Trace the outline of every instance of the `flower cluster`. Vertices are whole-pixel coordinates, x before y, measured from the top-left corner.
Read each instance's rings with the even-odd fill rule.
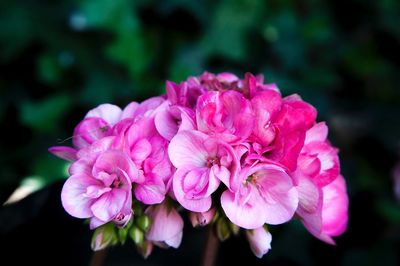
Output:
[[[69,170],[70,176],[65,183],[61,195],[63,207],[72,216],[89,220],[91,229],[97,228],[93,238],[92,247],[97,250],[125,240],[130,235],[143,255],[147,256],[151,251],[153,245],[179,247],[182,237],[183,221],[178,210],[187,210],[194,226],[213,225],[220,240],[244,230],[252,250],[256,256],[261,257],[270,249],[271,236],[267,226],[281,224],[298,217],[310,233],[328,243],[334,244],[332,237],[343,233],[347,225],[348,200],[344,178],[340,174],[338,151],[327,140],[328,128],[324,122],[316,123],[317,110],[295,94],[283,98],[275,84],[264,84],[262,76],[245,75],[243,81],[231,73],[212,74],[207,72],[198,77],[191,77],[179,84],[166,81],[166,95],[151,98],[141,103],[132,102],[122,110],[115,105],[103,104],[88,112],[84,119],[76,126],[73,137],[73,148],[60,146],[49,148],[53,154],[72,162]]]

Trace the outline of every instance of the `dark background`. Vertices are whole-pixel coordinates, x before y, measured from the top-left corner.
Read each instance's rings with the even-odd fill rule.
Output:
[[[0,150],[0,203],[4,202],[19,185],[34,183],[40,190],[16,204],[0,207],[0,265],[50,262],[54,265],[86,265],[90,259],[90,232],[87,225],[67,215],[62,209],[59,197],[63,181],[66,177],[66,163],[50,155],[47,148],[69,138],[74,127],[88,110],[101,103],[108,102],[123,106],[133,100],[138,101],[163,93],[166,79],[178,82],[190,75],[199,75],[205,70],[213,72],[230,71],[242,77],[245,72],[263,73],[267,81],[277,83],[284,96],[297,92],[319,110],[318,121],[326,120],[330,128],[330,140],[339,148],[343,174],[347,180],[350,199],[350,220],[347,232],[337,239],[337,246],[330,246],[313,238],[297,221],[271,228],[273,236],[272,251],[260,261],[253,256],[243,236],[232,238],[222,244],[218,259],[218,265],[231,265],[241,262],[251,265],[400,265],[400,204],[394,193],[393,169],[399,159],[400,143],[400,8],[397,0],[300,1],[278,0],[194,1],[178,1],[81,0],[77,1],[1,0],[0,5],[0,116],[1,127]],[[142,260],[131,243],[109,250],[105,265],[196,265],[200,259],[205,230],[193,230],[186,222],[183,243],[177,251],[156,249],[147,261]]]

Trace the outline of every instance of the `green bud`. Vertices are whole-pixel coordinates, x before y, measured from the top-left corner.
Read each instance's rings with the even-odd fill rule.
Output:
[[[218,237],[220,241],[224,241],[230,237],[231,231],[228,223],[225,219],[221,217],[217,222],[216,225],[217,238]]]
[[[239,234],[240,228],[240,227],[236,225],[231,222],[228,222],[230,227],[231,232],[235,235],[235,236]]]
[[[138,228],[139,227],[132,226],[130,230],[129,229],[129,234],[131,238],[136,245],[141,245],[143,243],[144,239],[144,235],[143,231]]]
[[[139,245],[137,247],[138,252],[142,255],[144,259],[148,259],[147,258],[151,253],[153,248],[153,244],[152,243],[147,241],[144,241]]]
[[[136,219],[136,224],[143,232],[147,232],[149,230],[151,223],[151,222],[150,218],[146,215],[142,215]]]
[[[121,243],[121,244],[125,244],[129,231],[129,227],[125,227],[123,228],[119,228],[118,231],[118,236]]]
[[[115,245],[118,241],[115,228],[113,223],[109,223],[104,225],[97,228],[94,233],[92,237],[91,246],[92,250],[96,251],[101,250],[109,246]]]

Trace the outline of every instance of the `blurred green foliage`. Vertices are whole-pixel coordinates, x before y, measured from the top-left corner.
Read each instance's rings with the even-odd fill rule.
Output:
[[[263,73],[267,81],[277,83],[284,95],[298,93],[319,109],[319,120],[326,120],[331,129],[330,138],[340,148],[343,172],[347,179],[352,203],[351,224],[361,229],[349,229],[352,238],[360,237],[364,230],[376,230],[373,240],[378,243],[367,242],[360,246],[356,239],[346,240],[348,251],[340,262],[346,265],[366,265],[382,255],[389,259],[385,265],[395,265],[396,256],[394,248],[380,246],[386,241],[394,241],[379,235],[394,232],[398,244],[399,232],[399,204],[395,202],[392,191],[391,170],[398,158],[400,131],[399,53],[400,41],[400,2],[395,0],[370,1],[262,0],[203,1],[87,0],[40,1],[2,0],[0,4],[0,118],[2,126],[0,145],[1,154],[0,201],[4,201],[25,176],[36,176],[49,183],[66,176],[66,164],[46,153],[47,147],[60,144],[66,145],[74,127],[89,109],[103,102],[124,105],[133,100],[138,101],[163,93],[165,79],[180,81],[190,75],[197,75],[206,70],[213,72],[231,71],[241,76],[246,72]],[[369,217],[378,221],[359,226],[364,219],[363,212],[369,212]],[[363,248],[370,248],[373,252],[367,253]],[[297,260],[307,264],[300,256]]]

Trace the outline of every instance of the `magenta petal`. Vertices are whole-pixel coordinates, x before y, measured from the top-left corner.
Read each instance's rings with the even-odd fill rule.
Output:
[[[95,117],[101,118],[109,124],[112,125],[116,124],[116,123],[120,120],[122,111],[118,106],[110,104],[102,104],[97,107],[91,110],[86,114],[85,118],[94,117]]]
[[[341,234],[346,230],[348,221],[348,203],[349,205],[348,196],[346,190],[346,184],[344,179],[341,175],[336,180],[331,183],[323,188],[323,207],[322,211],[323,231],[326,234],[332,236],[337,236]]]
[[[231,222],[243,228],[248,229],[255,229],[263,226],[266,220],[268,215],[265,209],[266,205],[261,201],[254,202],[253,206],[247,203],[241,204],[235,200],[235,194],[228,190],[222,194],[221,199],[221,205],[226,215]]]
[[[61,198],[62,204],[65,210],[71,215],[78,218],[88,218],[93,216],[91,209],[91,205],[93,204],[94,200],[85,196],[86,191],[88,186],[95,185],[101,185],[101,182],[85,174],[78,174],[70,176],[64,184],[61,194]]]
[[[72,162],[77,160],[77,154],[76,156],[77,150],[75,149],[70,147],[62,146],[53,146],[48,149],[49,151],[50,152],[56,156],[62,159],[67,160]]]
[[[176,168],[185,167],[203,167],[205,164],[207,156],[207,152],[203,145],[204,141],[209,138],[206,134],[196,131],[193,130],[189,131],[180,131],[171,141],[168,147],[168,151],[169,157],[172,163]]]
[[[127,197],[127,191],[120,189],[114,189],[113,190],[104,194],[98,199],[95,201],[91,207],[92,212],[95,217],[101,220],[106,222],[111,220],[120,212],[124,205]]]
[[[106,222],[101,220],[95,217],[92,217],[90,220],[90,229],[92,230],[106,223],[108,222]]]

